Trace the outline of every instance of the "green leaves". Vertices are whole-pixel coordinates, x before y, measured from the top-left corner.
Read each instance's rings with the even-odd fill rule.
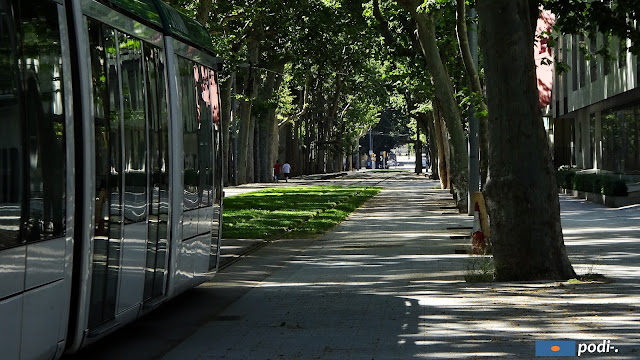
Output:
[[[605,36],[613,35],[621,39],[631,39],[632,44],[630,50],[636,54],[640,53],[640,32],[634,21],[640,14],[640,0],[620,0],[598,1],[576,0],[542,0],[541,4],[544,8],[552,11],[557,17],[555,29],[565,34],[583,34],[589,36],[602,32]]]

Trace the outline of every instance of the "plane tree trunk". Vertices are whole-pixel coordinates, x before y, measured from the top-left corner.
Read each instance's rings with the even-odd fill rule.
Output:
[[[489,115],[489,136],[491,144],[489,155],[489,171],[491,175],[485,187],[486,199],[490,217],[494,258],[497,280],[513,280],[565,279],[576,277],[565,250],[560,219],[560,209],[554,170],[540,112],[536,82],[536,72],[533,54],[534,38],[531,9],[537,10],[537,6],[526,0],[479,0],[477,8],[480,17],[481,41],[485,69]]]
[[[452,84],[440,57],[440,52],[437,44],[433,11],[425,12],[418,12],[417,7],[422,4],[422,0],[397,0],[399,4],[409,11],[417,26],[418,32],[418,38],[422,48],[424,57],[431,75],[434,87],[437,93],[442,106],[442,113],[449,136],[449,141],[451,153],[450,161],[451,175],[451,180],[454,190],[459,211],[467,212],[468,174],[468,163],[467,148],[462,127],[461,115],[454,97]]]
[[[237,174],[238,172],[238,184],[243,184],[248,182],[248,170],[253,167],[248,163],[254,160],[249,158],[253,155],[250,151],[253,140],[253,134],[252,130],[256,128],[252,122],[254,118],[251,113],[252,112],[253,100],[258,88],[258,70],[253,67],[257,64],[259,56],[259,40],[254,37],[250,37],[247,42],[247,46],[251,65],[248,69],[245,86],[244,95],[239,107],[239,115],[240,113],[239,123],[238,165]]]
[[[282,72],[284,71],[285,61],[273,64],[260,91],[259,99],[264,110],[259,116],[258,134],[261,145],[257,155],[260,165],[260,169],[259,182],[270,182],[273,178],[272,166],[278,158],[277,147],[278,149],[278,122],[276,116],[276,109],[277,105],[273,100],[274,95],[278,90],[283,80]],[[282,164],[285,159],[280,159]]]
[[[456,0],[457,12],[457,34],[460,51],[466,73],[469,78],[472,91],[482,96],[483,92],[475,62],[472,55],[468,35],[467,20],[465,0]],[[485,185],[488,174],[488,163],[489,143],[487,115],[482,115],[478,117],[479,123],[479,137],[480,157],[481,183]],[[486,114],[487,110],[487,106],[483,97],[479,96],[477,98],[482,99],[475,105],[481,114]]]

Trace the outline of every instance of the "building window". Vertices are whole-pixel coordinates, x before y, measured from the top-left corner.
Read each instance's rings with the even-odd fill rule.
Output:
[[[638,56],[637,59],[636,71],[636,75],[638,78],[638,80],[640,80],[640,56]],[[636,31],[640,32],[640,20],[636,20]],[[637,80],[637,84],[640,84],[640,81],[638,81]]]
[[[595,137],[595,125],[596,115],[597,114],[594,113],[590,114],[589,132],[590,148],[590,165],[593,169],[595,166],[595,154],[596,150]]]
[[[563,112],[565,115],[568,111],[568,94],[569,90],[568,85],[568,74],[564,73],[561,76],[562,86],[563,108]],[[563,62],[567,61],[568,57],[567,52],[567,37],[561,37],[562,52],[562,56]]]
[[[636,104],[623,108],[611,109],[603,112],[601,117],[602,125],[602,142],[603,146],[602,155],[602,169],[623,173],[635,172],[640,170],[640,104]]]

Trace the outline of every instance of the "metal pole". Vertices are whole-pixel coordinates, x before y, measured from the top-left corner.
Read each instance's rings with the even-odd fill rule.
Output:
[[[476,105],[472,102],[470,106],[469,117],[469,182],[468,205],[468,215],[474,215],[474,204],[472,200],[472,194],[480,190],[479,141],[479,119],[475,118]],[[478,54],[477,50],[478,46],[477,27],[473,20],[475,18],[476,14],[475,8],[470,8],[468,13],[472,21],[468,29],[468,36],[470,49],[474,65],[477,70],[478,64]],[[487,156],[489,154],[482,154],[483,156]]]

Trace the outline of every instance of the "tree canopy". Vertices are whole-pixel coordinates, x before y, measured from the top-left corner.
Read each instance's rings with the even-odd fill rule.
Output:
[[[540,203],[536,215],[546,207],[556,208],[557,198],[549,155],[534,84],[535,64],[531,61],[535,26],[540,5],[558,15],[557,31],[567,33],[598,32],[630,39],[632,51],[637,51],[640,35],[636,21],[640,0],[360,0],[250,0],[169,0],[204,24],[214,38],[214,45],[225,65],[220,75],[225,159],[229,183],[271,180],[270,165],[277,158],[285,158],[292,163],[294,172],[303,173],[340,171],[355,164],[352,160],[368,152],[368,142],[357,143],[371,129],[380,134],[415,137],[419,131],[427,135],[433,173],[441,173],[443,187],[451,186],[460,209],[466,209],[468,182],[467,136],[469,131],[468,114],[480,116],[480,155],[483,181],[489,177],[485,191],[497,236],[498,259],[504,279],[549,278],[565,277],[573,272],[564,252],[558,211],[550,211],[537,221],[531,221],[532,214],[519,208],[520,204]],[[480,43],[483,50],[478,65],[473,64],[467,33],[478,22],[483,30]],[[515,261],[526,260],[527,251],[540,247],[532,261],[541,264],[557,264],[544,268],[534,264],[519,272]],[[508,41],[520,50],[509,63],[501,59],[505,50],[501,41]],[[517,230],[517,225],[523,223],[530,232],[547,227],[539,241]],[[480,17],[469,17],[468,9],[478,6]],[[514,107],[502,98],[517,98],[519,106]],[[510,36],[500,33],[508,24]],[[520,141],[514,134],[527,137],[530,141]],[[516,72],[501,76],[505,68]],[[543,202],[529,197],[538,193]],[[401,138],[396,136],[387,146]]]

